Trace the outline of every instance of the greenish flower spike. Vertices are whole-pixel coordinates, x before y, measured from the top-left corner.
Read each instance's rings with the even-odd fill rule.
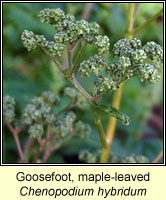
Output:
[[[98,51],[100,55],[101,54],[109,53],[109,47],[110,45],[109,38],[106,36],[99,35],[95,37],[95,41],[94,44],[98,47]]]
[[[35,35],[32,31],[28,31],[26,30],[22,33],[21,38],[23,42],[23,44],[27,49],[28,51],[32,51],[30,50],[37,48],[35,47],[39,47],[42,48],[45,52],[51,56],[55,56],[56,55],[61,56],[64,49],[64,45],[60,43],[57,43],[53,41],[47,41],[45,37],[42,35]]]
[[[24,111],[22,116],[22,120],[23,124],[28,125],[30,125],[34,123],[41,123],[43,120],[45,124],[53,124],[55,121],[56,120],[55,115],[53,112],[53,107],[59,105],[59,97],[58,97],[53,93],[49,91],[47,91],[42,93],[41,97],[34,97],[26,107]]]
[[[38,138],[42,136],[44,132],[43,126],[39,124],[34,124],[30,126],[28,130],[28,134],[29,133],[31,137],[36,138]]]
[[[96,88],[101,92],[105,92],[111,90],[117,90],[119,88],[119,84],[118,86],[117,84],[111,77],[107,76],[105,77],[102,76],[98,77],[98,79],[95,84]]]
[[[77,121],[79,122],[76,122],[74,128],[76,133],[80,135],[79,136],[83,139],[87,139],[91,131],[91,126],[90,128],[89,124],[87,124],[81,121]]]
[[[27,49],[28,51],[32,51],[31,50],[36,48],[37,46],[37,41],[35,37],[35,35],[32,31],[28,31],[26,30],[22,33],[21,38],[22,40],[24,45]]]
[[[111,163],[149,163],[149,161],[147,157],[140,155],[140,156],[132,154],[132,155],[126,157],[120,156],[114,153],[111,153],[109,161]]]
[[[69,112],[63,120],[58,120],[56,123],[56,132],[59,137],[62,138],[66,137],[68,135],[73,132],[73,124],[76,118],[76,116],[73,112]]]
[[[25,30],[22,34],[21,38],[25,47],[30,51],[31,50],[36,48],[37,46],[41,48],[48,54],[51,56],[57,56],[55,55],[61,56],[65,46],[74,44],[79,40],[81,39],[88,43],[96,45],[100,50],[98,52],[102,54],[108,52],[109,43],[109,39],[105,36],[103,37],[98,35],[99,30],[100,26],[96,23],[90,23],[84,20],[80,20],[76,21],[74,16],[70,15],[71,14],[66,14],[60,9],[59,8],[55,9],[51,9],[47,8],[47,9],[42,10],[39,15],[41,22],[49,23],[50,24],[54,26],[56,30],[56,34],[54,36],[54,41],[47,41],[45,37],[42,35],[37,35],[30,31]]]
[[[15,116],[15,103],[16,105],[14,98],[13,98],[9,96],[5,96],[3,99],[3,117],[5,121],[12,122],[14,120]]]
[[[135,38],[132,40],[122,39],[118,41],[114,44],[113,51],[114,55],[119,58],[119,61],[110,65],[106,68],[107,73],[109,73],[113,78],[113,79],[119,83],[123,82],[124,80],[132,78],[134,76],[138,76],[141,82],[154,83],[156,83],[160,78],[159,72],[160,73],[158,65],[160,64],[156,62],[161,62],[163,58],[163,52],[162,47],[154,42],[149,42],[143,46],[141,45],[141,41]]]
[[[53,9],[45,8],[47,9],[43,9],[42,12],[41,10],[39,15],[41,22],[43,22],[51,24],[56,24],[56,23],[65,19],[65,15],[63,11],[62,10],[58,8],[57,9]]]
[[[49,104],[49,105],[53,105],[58,106],[60,104],[60,100],[59,97],[50,91],[45,91],[47,92],[43,92],[42,95],[43,101]]]
[[[103,57],[101,55],[97,54],[93,56],[88,59],[83,61],[80,65],[79,70],[78,70],[81,76],[82,77],[87,76],[89,77],[91,73],[94,73],[97,77],[101,72],[101,70],[105,68],[107,64]]]
[[[163,48],[159,45],[154,42],[147,42],[147,43],[143,48],[144,50],[147,54],[148,58],[154,61],[159,61],[163,60]]]

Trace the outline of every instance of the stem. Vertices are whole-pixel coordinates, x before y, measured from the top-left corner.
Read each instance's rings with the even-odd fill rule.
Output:
[[[15,141],[18,151],[20,158],[21,163],[25,163],[25,161],[22,149],[20,143],[19,139],[18,134],[14,134],[13,132],[13,134]]]
[[[52,149],[50,149],[50,152],[43,158],[42,163],[47,161],[48,159],[51,155],[51,154],[57,150],[65,143],[69,140],[75,135],[77,134],[74,132],[72,132],[69,136],[64,139],[63,142],[56,146]]]
[[[48,125],[47,129],[46,138],[47,136],[46,141],[46,147],[44,155],[42,161],[42,163],[45,163],[50,155],[51,155],[50,144],[49,145],[50,139],[50,125]]]
[[[98,130],[99,136],[101,142],[102,148],[103,149],[107,148],[107,143],[106,142],[104,130],[102,125],[100,116],[96,113],[95,108],[94,109],[92,104],[92,109],[94,116],[95,120],[95,124],[96,124]]]
[[[163,7],[161,10],[154,15],[148,20],[143,24],[141,25],[131,32],[132,36],[133,35],[140,31],[147,26],[153,21],[159,17],[163,12]]]
[[[152,17],[146,22],[144,24],[137,28],[133,31],[133,27],[136,14],[136,12],[138,8],[138,4],[133,3],[129,3],[128,13],[126,25],[126,29],[125,38],[128,39],[132,39],[133,35],[144,28],[145,27],[159,16],[163,11],[163,9],[161,10]],[[107,150],[105,150],[101,156],[103,162],[108,162],[109,156],[113,141],[115,133],[117,123],[117,119],[112,117],[111,117],[109,121],[109,123],[106,135],[106,140],[108,144],[108,146]],[[116,91],[114,93],[112,106],[118,109],[119,109],[122,95],[123,87],[123,82],[120,86],[120,88]]]
[[[41,143],[39,143],[39,147],[33,159],[32,163],[36,163],[37,160],[43,147],[43,144]]]
[[[81,48],[79,53],[77,57],[73,67],[71,71],[70,76],[72,76],[72,75],[75,71],[79,62],[81,56],[87,44],[86,41]]]
[[[163,156],[163,151],[161,151],[153,161],[152,163],[158,163],[161,159]]]
[[[109,123],[106,134],[107,149],[104,149],[106,150],[102,152],[101,157],[101,162],[104,163],[108,162],[109,157],[111,148],[113,141],[115,133],[117,123],[117,119],[113,117],[110,117]],[[132,36],[132,31],[135,17],[137,8],[135,3],[129,3],[127,19],[126,24],[126,29],[125,38],[130,39],[132,39],[133,35]],[[123,83],[122,83],[117,91],[114,92],[112,106],[116,108],[117,109],[119,109],[121,100],[122,93],[123,87]]]
[[[13,128],[11,124],[8,122],[6,122],[7,125],[14,137],[14,138],[17,148],[19,154],[20,160],[21,163],[25,163],[25,161],[22,149],[20,143],[19,139],[18,134],[22,131],[23,127],[21,127],[17,129]]]
[[[54,62],[62,74],[64,75],[63,68],[62,70],[62,65],[59,63],[55,57],[51,57],[51,58]]]
[[[72,50],[71,52],[70,47],[68,47],[68,58],[69,68],[71,71],[72,67]]]
[[[43,48],[43,50],[47,55],[51,57],[51,58],[54,62],[62,74],[64,74],[62,65],[59,63],[55,56],[51,56],[49,52],[44,48],[41,46],[40,46],[42,50]]]
[[[93,3],[87,3],[84,10],[82,17],[83,20],[87,20],[89,17],[91,13],[93,5],[95,4]]]
[[[29,150],[31,150],[34,144],[35,140],[34,138],[28,138],[24,146],[23,153],[24,151],[24,155],[26,155],[27,154]]]
[[[135,3],[129,3],[128,12],[126,24],[126,28],[125,37],[127,39],[132,39],[133,35],[132,33],[133,27],[135,16],[136,15],[135,12],[135,7],[136,9],[135,5],[136,7]]]
[[[102,147],[101,151],[102,150],[100,161],[100,163],[104,163],[105,155],[106,150],[107,152],[108,146],[106,140],[104,129],[102,124],[100,116],[96,113],[95,108],[94,109],[92,104],[92,109],[95,121],[95,125],[96,124],[99,136]]]

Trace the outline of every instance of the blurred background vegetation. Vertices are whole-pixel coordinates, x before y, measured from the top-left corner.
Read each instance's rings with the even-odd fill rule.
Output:
[[[72,14],[79,20],[84,15],[91,22],[96,21],[101,27],[101,32],[109,37],[111,42],[111,48],[116,41],[124,37],[126,19],[128,3],[93,3],[89,16],[86,16],[86,3],[3,3],[3,95],[11,95],[17,100],[17,114],[20,115],[22,110],[32,97],[40,95],[42,91],[50,90],[61,96],[63,93],[63,88],[69,84],[61,75],[50,58],[39,49],[29,52],[24,48],[20,38],[21,34],[25,29],[30,30],[36,33],[45,35],[52,40],[55,31],[53,27],[47,24],[41,23],[38,16],[40,10],[47,8],[60,8],[66,12]],[[121,110],[131,118],[131,123],[127,128],[119,121],[116,131],[116,136],[113,142],[112,151],[119,155],[127,156],[133,153],[137,155],[143,155],[149,157],[150,163],[163,148],[163,83],[162,79],[158,84],[148,86],[141,83],[136,79],[132,79],[124,84],[123,95],[121,105]],[[50,158],[48,162],[67,163],[78,163],[78,155],[81,150],[94,150],[101,147],[93,121],[93,117],[90,111],[76,111],[79,118],[84,121],[90,123],[92,130],[89,140],[84,141],[76,137],[71,140],[61,148]],[[163,18],[161,16],[142,31],[136,34],[135,37],[140,38],[143,44],[152,40],[163,46]],[[3,132],[3,137],[4,141],[3,150],[3,162],[8,163],[17,162],[17,150],[12,135],[4,125]],[[163,3],[141,3],[139,6],[134,27],[139,26],[162,8]],[[77,76],[79,80],[89,92],[92,88],[91,80]],[[87,48],[82,58],[84,59],[95,53],[95,49]],[[112,99],[112,93],[103,99],[103,103],[111,105]],[[25,130],[20,136],[21,143],[24,144],[28,136]],[[107,128],[108,118],[103,118],[104,127]],[[66,99],[62,97],[61,102],[62,108],[66,103]],[[109,55],[108,60],[111,61],[112,57]]]

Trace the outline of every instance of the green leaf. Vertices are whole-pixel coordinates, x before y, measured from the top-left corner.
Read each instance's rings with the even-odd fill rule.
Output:
[[[97,113],[98,112],[100,114],[102,114],[114,117],[118,119],[119,120],[121,120],[124,125],[129,125],[130,121],[129,117],[125,114],[121,112],[115,108],[111,106],[101,105],[93,104],[95,105],[93,105]]]

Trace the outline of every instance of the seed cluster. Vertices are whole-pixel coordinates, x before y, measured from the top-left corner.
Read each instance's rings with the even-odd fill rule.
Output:
[[[142,155],[138,155],[132,154],[131,155],[126,157],[117,155],[118,154],[112,153],[110,155],[109,162],[107,163],[149,163],[149,162],[148,158]],[[88,163],[98,163],[99,161],[101,152],[99,151],[94,152],[90,152],[86,150],[79,152],[79,158],[80,160],[85,162]]]
[[[69,112],[62,120],[58,120],[55,125],[56,129],[56,131],[57,135],[61,138],[63,138],[70,134],[70,133],[74,131],[73,126],[75,119],[76,121],[76,116],[73,112]]]
[[[29,104],[27,104],[22,116],[22,123],[26,125],[30,126],[28,131],[31,136],[33,137],[37,137],[42,136],[42,135],[44,131],[44,126],[49,125],[53,125],[56,119],[54,112],[54,106],[60,105],[59,104],[59,97],[56,96],[56,95],[49,91],[46,91],[45,93],[44,91],[40,97],[34,97]]]
[[[119,88],[120,83],[128,79],[130,79],[134,76],[138,76],[141,82],[152,83],[156,83],[160,78],[159,69],[159,65],[163,58],[163,51],[162,47],[154,42],[149,42],[142,47],[141,40],[134,38],[133,40],[123,39],[116,42],[113,47],[113,52],[114,56],[118,58],[118,61],[113,63],[109,64],[104,60],[103,56],[97,54],[89,59],[85,60],[80,64],[79,71],[81,76],[88,76],[92,73],[96,75],[97,79],[95,82],[95,87],[101,92],[105,92],[115,90]]]
[[[162,47],[154,42],[149,42],[142,47],[141,40],[135,38],[131,40],[125,39],[121,39],[114,44],[113,48],[113,52],[114,56],[118,58],[118,61],[110,64],[106,62],[103,56],[105,53],[109,53],[109,48],[110,44],[109,39],[106,35],[103,36],[99,34],[99,25],[96,23],[90,23],[84,20],[76,20],[74,16],[64,13],[60,8],[54,9],[50,9],[48,8],[41,11],[39,15],[41,22],[48,23],[54,26],[56,31],[54,37],[54,41],[49,41],[42,35],[37,35],[30,31],[25,30],[21,37],[23,41],[24,46],[30,51],[38,46],[42,48],[45,52],[51,56],[61,56],[65,47],[73,47],[77,42],[81,40],[92,45],[96,46],[97,50],[98,50],[97,54],[81,62],[78,70],[82,78],[85,76],[89,77],[92,73],[96,76],[96,80],[94,83],[98,93],[106,93],[119,88],[120,83],[128,79],[130,79],[134,76],[138,76],[141,82],[152,83],[156,83],[160,79],[159,70],[160,61],[163,59],[163,51]]]
[[[3,117],[5,121],[12,122],[14,120],[15,116],[15,102],[14,98],[13,98],[10,96],[5,96],[3,99]]]
[[[31,100],[29,104],[27,104],[22,114],[21,121],[22,119],[22,124],[28,126],[28,132],[30,136],[34,138],[38,138],[42,137],[47,130],[46,130],[49,124],[51,134],[56,134],[56,140],[53,142],[62,142],[65,137],[72,133],[76,134],[82,138],[82,139],[86,139],[91,132],[91,128],[88,124],[81,121],[76,121],[76,115],[70,109],[65,111],[65,115],[62,120],[58,118],[60,117],[57,113],[55,107],[60,105],[60,101],[59,97],[54,94],[53,92],[49,91],[45,91],[39,97],[35,97]],[[65,95],[70,96],[72,104],[72,108],[75,107],[82,109],[86,109],[88,105],[85,98],[78,92],[73,88],[68,87],[64,89]],[[3,116],[5,121],[12,122],[15,118],[15,101],[11,96],[7,96],[3,98]]]
[[[109,162],[112,163],[149,163],[149,162],[148,158],[142,155],[138,155],[132,154],[129,156],[125,157],[117,155],[113,153],[111,153]]]
[[[55,35],[54,36],[54,41],[47,41],[47,40],[43,35],[39,35],[35,34],[31,31],[29,31],[25,30],[22,34],[21,38],[25,47],[30,51],[30,50],[34,49],[38,46],[40,47],[50,55],[52,56],[56,55],[61,56],[65,46],[70,45],[74,45],[77,41],[81,39],[85,41],[87,43],[95,45],[98,49],[98,54],[108,53],[110,44],[109,42],[109,38],[106,36],[99,35],[99,30],[100,26],[96,23],[90,23],[84,20],[75,20],[75,17],[69,14],[65,14],[62,10],[58,8],[56,9],[52,9],[46,8],[48,9],[41,10],[39,15],[41,22],[48,23],[54,26],[56,31]]]
[[[78,135],[83,139],[87,139],[91,131],[91,129],[90,125],[81,121],[77,121],[79,122],[76,122],[74,127],[76,132],[80,134]]]
[[[42,48],[45,52],[51,56],[57,56],[55,55],[61,56],[64,49],[64,45],[63,44],[52,41],[48,41],[43,35],[35,35],[32,31],[24,30],[24,31],[21,36],[21,38],[25,47],[26,47],[28,51],[30,51],[35,48],[38,47]]]

